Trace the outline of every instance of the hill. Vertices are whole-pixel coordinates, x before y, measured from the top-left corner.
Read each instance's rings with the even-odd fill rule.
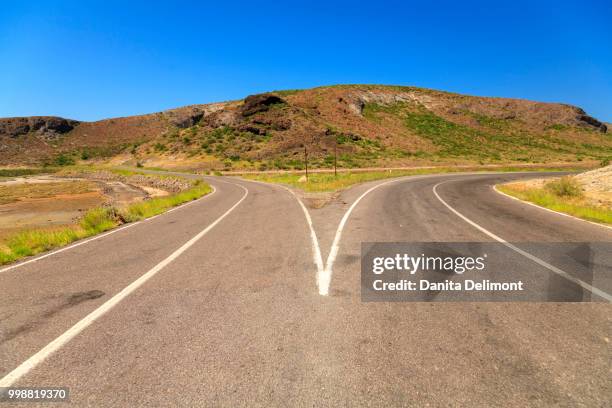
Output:
[[[300,90],[281,91],[249,96],[243,100],[184,107],[152,114],[86,122],[53,117],[0,118],[0,165],[67,164],[80,161],[110,161],[114,163],[141,164],[150,166],[165,165],[223,169],[277,169],[302,168],[305,148],[309,155],[309,164],[315,167],[330,167],[336,148],[339,166],[349,167],[468,163],[536,163],[602,160],[612,157],[612,137],[605,124],[587,115],[582,109],[568,105],[513,99],[469,96],[413,87],[366,85],[343,85]]]

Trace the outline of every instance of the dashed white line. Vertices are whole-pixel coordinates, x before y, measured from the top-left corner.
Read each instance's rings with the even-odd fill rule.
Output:
[[[238,184],[245,192],[242,198],[212,223],[184,244],[170,255],[147,272],[82,319],[42,349],[22,363],[0,380],[0,387],[9,387],[80,333],[150,279],[165,267],[187,250],[212,229],[236,208],[248,195],[248,190],[244,187]]]
[[[452,180],[447,180],[436,184],[433,188],[433,192],[437,199],[452,212],[460,218],[480,231],[509,248],[538,264],[555,273],[578,285],[592,293],[612,303],[612,296],[609,294],[579,279],[572,276],[566,272],[519,248],[474,222],[456,210],[440,197],[437,191],[437,187]]]

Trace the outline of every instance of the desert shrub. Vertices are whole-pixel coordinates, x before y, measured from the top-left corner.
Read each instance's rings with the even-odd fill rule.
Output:
[[[75,162],[73,158],[69,156],[64,154],[61,154],[56,157],[54,161],[56,165],[61,166],[75,165],[74,164]]]
[[[582,189],[580,185],[574,178],[567,176],[559,178],[560,179],[549,182],[545,185],[546,189],[551,192],[555,195],[559,197],[578,197],[582,196]]]
[[[111,208],[101,207],[89,210],[81,220],[80,225],[88,234],[96,234],[111,229],[118,225],[118,221],[116,219],[115,210]]]

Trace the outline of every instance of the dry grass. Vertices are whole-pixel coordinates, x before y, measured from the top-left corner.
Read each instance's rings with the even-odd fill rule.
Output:
[[[565,177],[560,179],[551,181],[540,187],[531,186],[524,183],[511,183],[497,186],[498,190],[522,200],[528,201],[543,207],[587,220],[605,224],[612,225],[612,208],[604,205],[595,205],[591,203],[585,198],[579,185],[571,178]]]
[[[488,169],[484,170],[477,168],[438,167],[438,168],[404,170],[393,170],[362,172],[340,172],[335,176],[331,173],[315,173],[309,174],[308,181],[300,182],[303,173],[255,174],[244,175],[243,178],[266,182],[287,185],[308,192],[335,192],[349,187],[355,184],[371,181],[383,179],[417,175],[473,171],[497,171],[501,172],[518,171],[558,171],[558,168],[527,168],[505,167],[495,168],[495,170]],[[567,172],[568,168],[563,169]]]

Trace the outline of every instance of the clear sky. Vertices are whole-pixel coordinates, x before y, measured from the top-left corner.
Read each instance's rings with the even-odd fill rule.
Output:
[[[412,85],[476,95],[513,97],[578,105],[597,118],[612,122],[612,3],[608,1],[427,1],[329,1],[285,2],[262,1],[132,2],[124,1],[6,1],[0,7],[0,116],[57,115],[85,121],[159,111],[189,104],[229,100],[264,91],[345,83]]]

